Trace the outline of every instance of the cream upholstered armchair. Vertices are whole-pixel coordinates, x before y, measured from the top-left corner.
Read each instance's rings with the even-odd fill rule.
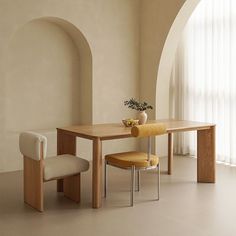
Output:
[[[135,185],[135,173],[137,173],[137,189],[139,192],[140,178],[140,170],[146,170],[157,169],[157,185],[158,189],[157,194],[158,192],[157,198],[159,201],[160,187],[160,164],[158,156],[151,154],[151,136],[166,134],[166,129],[165,125],[160,123],[150,124],[140,125],[132,127],[131,132],[132,137],[148,137],[148,147],[146,153],[136,151],[119,153],[109,154],[105,156],[105,172],[104,181],[105,179],[104,188],[104,195],[106,198],[107,188],[107,165],[109,165],[120,168],[125,169],[131,170],[131,186],[130,205],[133,206],[134,193]]]
[[[45,136],[32,132],[24,132],[20,134],[19,141],[20,152],[21,152],[24,158],[24,201],[31,206],[39,211],[44,211],[43,202],[43,183],[48,181],[60,179],[64,179],[64,193],[67,197],[76,202],[80,202],[80,173],[89,170],[89,162],[83,159],[72,155],[66,154],[48,158],[46,158],[47,148],[47,139]]]

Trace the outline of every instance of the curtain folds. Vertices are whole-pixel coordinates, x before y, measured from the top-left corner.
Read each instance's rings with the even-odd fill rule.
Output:
[[[236,164],[236,0],[202,0],[191,17],[186,27],[181,41],[177,50],[176,57],[174,62],[170,87],[171,115],[173,118],[184,119],[215,123],[217,124],[216,146],[217,160],[230,164]],[[174,152],[177,154],[185,154],[196,155],[196,136],[190,133],[186,133],[175,136]]]

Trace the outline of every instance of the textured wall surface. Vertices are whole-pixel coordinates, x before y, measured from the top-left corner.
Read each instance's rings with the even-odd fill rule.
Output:
[[[64,1],[52,0],[32,1],[24,0],[0,0],[0,12],[1,16],[0,27],[0,132],[0,171],[10,171],[22,168],[22,160],[18,148],[18,134],[24,130],[34,130],[44,134],[49,138],[49,154],[55,154],[56,146],[55,128],[76,123],[87,123],[120,122],[122,118],[135,115],[123,106],[123,101],[130,97],[138,97],[139,85],[139,0],[70,0]],[[136,147],[136,143],[133,139],[109,142],[104,144],[104,152],[119,150],[132,149]],[[91,159],[90,143],[81,139],[78,143],[78,155],[83,155],[86,159]]]
[[[56,151],[56,127],[78,123],[91,123],[120,122],[122,118],[133,117],[137,115],[123,106],[123,100],[132,97],[139,97],[150,102],[156,108],[148,114],[150,118],[169,118],[169,77],[175,50],[184,24],[199,0],[69,0],[65,1],[51,0],[0,0],[0,62],[0,171],[10,171],[22,168],[22,161],[18,148],[18,136],[21,131],[30,129],[38,131],[46,135],[49,139],[49,147],[48,154],[53,155]],[[104,142],[104,153],[118,151],[130,150],[136,148],[136,141],[133,139]],[[78,154],[91,160],[91,142],[79,139],[78,144]],[[166,138],[160,140],[158,151],[159,155],[166,155]]]

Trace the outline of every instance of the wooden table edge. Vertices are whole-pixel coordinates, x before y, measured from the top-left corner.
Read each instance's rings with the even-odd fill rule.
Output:
[[[90,135],[67,130],[63,128],[57,128],[57,131],[62,132],[66,134],[71,135],[78,137],[85,138],[85,139],[94,140],[99,139],[103,141],[104,140],[110,140],[117,139],[128,138],[132,137],[131,133],[127,134],[112,135],[102,136],[96,135],[98,136],[94,135]]]

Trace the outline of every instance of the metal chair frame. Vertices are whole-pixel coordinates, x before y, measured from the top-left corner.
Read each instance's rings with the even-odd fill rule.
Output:
[[[130,168],[131,167],[124,168],[116,166],[117,168],[124,169],[130,169],[131,171],[130,196],[130,206],[133,206],[134,204],[134,191],[138,191],[140,191],[140,171],[146,170],[157,169],[157,200],[159,200],[160,196],[160,162],[158,162],[158,165],[145,168],[135,167],[135,165],[134,165]],[[104,165],[104,195],[105,199],[107,195],[107,165],[109,165],[108,161],[105,160]],[[148,140],[148,144],[147,157],[148,161],[150,161],[151,153],[151,138],[149,135]],[[135,189],[135,184],[137,181],[137,186],[136,190]],[[136,177],[137,180],[135,180],[135,175]],[[136,175],[135,173],[136,171]]]

